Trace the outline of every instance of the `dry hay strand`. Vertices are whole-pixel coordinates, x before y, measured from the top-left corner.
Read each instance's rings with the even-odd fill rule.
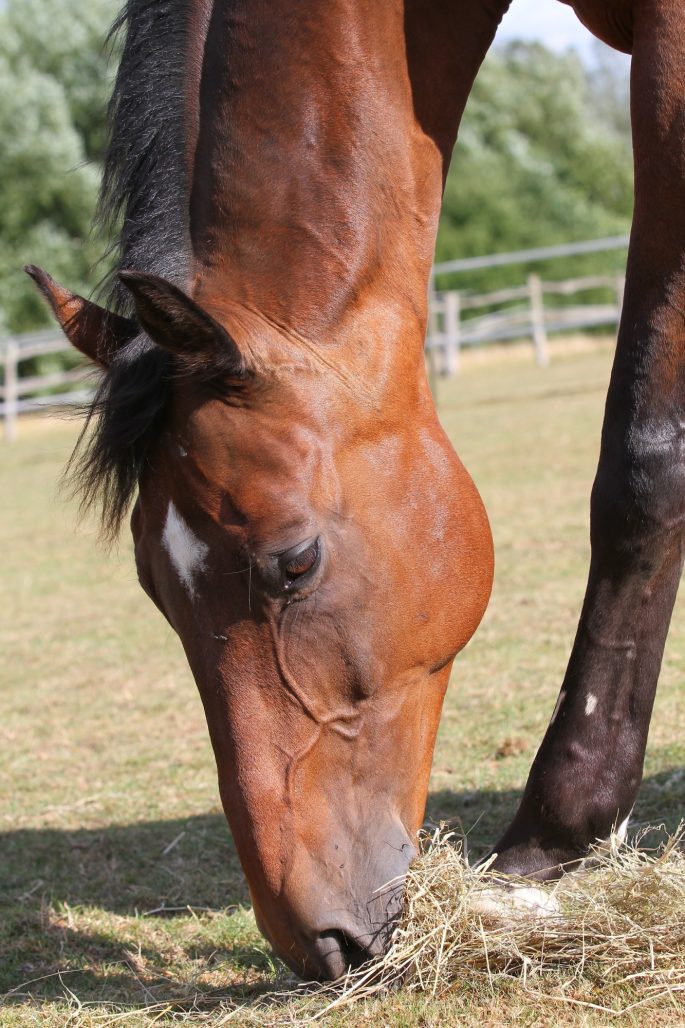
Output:
[[[313,1021],[340,1007],[398,987],[439,997],[462,988],[512,986],[531,998],[556,1000],[619,1015],[648,1002],[685,992],[685,827],[683,823],[671,838],[660,828],[660,844],[645,848],[645,838],[656,829],[644,829],[630,845],[621,845],[616,836],[593,852],[580,868],[550,886],[508,877],[506,891],[489,866],[472,867],[465,858],[460,840],[437,832],[408,873],[404,914],[385,958],[348,976],[340,985],[323,988],[316,998],[327,1002],[310,1013]],[[531,905],[509,899],[518,887],[526,891]],[[496,913],[493,896],[504,897]]]

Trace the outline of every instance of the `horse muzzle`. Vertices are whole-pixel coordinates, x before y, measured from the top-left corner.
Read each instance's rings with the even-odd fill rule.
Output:
[[[404,886],[409,865],[416,855],[416,849],[408,840],[397,846],[388,847],[383,862],[376,860],[371,873],[361,867],[347,883],[344,892],[334,889],[334,882],[323,881],[312,885],[309,906],[297,904],[302,916],[289,916],[289,933],[278,932],[278,938],[269,931],[268,918],[258,917],[259,927],[271,942],[278,955],[302,978],[323,981],[335,980],[383,955],[389,947],[403,909]]]

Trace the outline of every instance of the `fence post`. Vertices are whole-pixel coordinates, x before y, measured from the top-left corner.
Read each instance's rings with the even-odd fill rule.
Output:
[[[544,311],[544,297],[541,279],[538,275],[532,274],[527,277],[530,296],[532,336],[537,366],[543,367],[548,365],[549,361]]]
[[[460,294],[456,291],[449,291],[444,294],[445,311],[444,318],[445,348],[445,358],[444,375],[451,376],[459,371],[460,341]]]
[[[5,441],[10,442],[16,438],[16,426],[18,410],[18,372],[19,348],[15,340],[11,338],[6,341],[4,356],[4,398],[5,402],[4,411],[5,424],[4,429]]]

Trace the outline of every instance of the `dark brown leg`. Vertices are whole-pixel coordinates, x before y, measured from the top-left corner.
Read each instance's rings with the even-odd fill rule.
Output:
[[[560,864],[578,858],[628,816],[640,785],[648,730],[666,635],[682,569],[685,522],[685,17],[681,5],[667,0],[635,0],[633,32],[632,109],[636,171],[636,205],[627,274],[626,298],[606,409],[599,466],[590,504],[592,556],[587,591],[574,646],[555,713],[533,765],[517,816],[496,847],[496,869],[542,877],[554,877]]]

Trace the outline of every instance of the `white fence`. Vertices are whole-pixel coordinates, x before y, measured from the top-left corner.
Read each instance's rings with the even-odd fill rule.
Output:
[[[452,375],[458,372],[460,354],[463,348],[518,339],[530,339],[537,364],[544,366],[549,360],[548,339],[550,334],[616,325],[620,319],[625,281],[623,277],[596,276],[556,282],[531,274],[524,285],[477,295],[456,289],[438,292],[431,286],[429,298],[429,327],[426,344],[431,374]],[[26,369],[26,362],[35,357],[74,351],[64,338],[54,330],[0,340],[0,368],[4,372],[0,388],[0,416],[4,421],[4,436],[9,441],[15,437],[18,417],[20,413],[81,402],[93,394],[86,365],[35,375]],[[444,276],[493,267],[498,267],[626,248],[629,238],[619,236],[610,238],[451,261],[434,266],[434,275]],[[612,302],[601,304],[589,302],[555,306],[546,303],[546,297],[573,296],[597,289],[611,290]]]
[[[462,348],[517,339],[530,339],[537,364],[544,367],[549,361],[548,338],[550,334],[617,325],[620,320],[626,276],[594,276],[556,282],[543,280],[537,275],[529,275],[525,285],[476,295],[454,290],[436,293],[431,296],[429,329],[426,346],[433,370],[444,376],[455,375],[459,369],[459,359]],[[612,301],[603,304],[586,302],[559,306],[547,306],[544,299],[549,296],[571,296],[598,290],[611,291]]]
[[[16,433],[18,414],[83,401],[91,392],[88,383],[89,368],[83,364],[69,370],[55,370],[38,375],[22,373],[22,366],[32,358],[53,354],[74,353],[73,348],[62,335],[53,330],[8,338],[0,342],[0,366],[3,370],[3,382],[0,386],[0,415],[4,422],[4,436],[7,441],[14,440]]]

